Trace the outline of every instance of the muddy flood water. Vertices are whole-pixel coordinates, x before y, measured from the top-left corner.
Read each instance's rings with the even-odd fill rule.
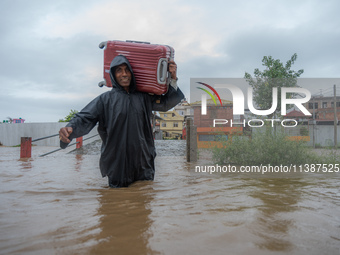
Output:
[[[184,141],[156,141],[157,152],[155,181],[138,182],[127,188],[113,189],[108,187],[106,178],[101,177],[98,165],[99,155],[99,144],[94,144],[86,148],[80,153],[67,153],[60,151],[41,158],[37,156],[56,148],[35,146],[32,151],[32,161],[19,161],[20,148],[8,147],[0,147],[0,254],[177,254],[316,254],[340,254],[340,181],[339,174],[296,178],[240,178],[232,176],[224,176],[196,174],[189,170],[197,163],[186,163]],[[200,154],[200,160],[210,160]]]

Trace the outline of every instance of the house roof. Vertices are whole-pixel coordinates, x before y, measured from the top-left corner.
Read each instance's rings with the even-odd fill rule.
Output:
[[[233,103],[233,102],[229,100],[221,99],[222,104],[223,106],[228,105],[232,105]],[[207,105],[215,105],[215,103],[212,98],[208,98],[210,99],[207,99]],[[203,101],[196,101],[192,103],[189,104],[192,106],[201,106],[201,102]],[[215,94],[214,93],[215,102],[216,100],[216,105],[218,106],[220,105],[219,100]]]
[[[294,110],[290,112],[285,115],[287,117],[305,117],[305,115],[300,111],[298,111],[294,109]]]

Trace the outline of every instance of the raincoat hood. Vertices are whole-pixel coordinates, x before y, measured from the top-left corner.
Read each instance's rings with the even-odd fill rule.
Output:
[[[114,89],[123,89],[118,83],[115,78],[114,73],[116,67],[120,65],[125,64],[127,65],[130,71],[132,76],[131,78],[131,82],[129,87],[129,91],[132,92],[133,92],[136,90],[136,86],[135,77],[131,66],[128,60],[125,56],[121,55],[117,55],[112,61],[110,67],[110,76],[113,90]]]

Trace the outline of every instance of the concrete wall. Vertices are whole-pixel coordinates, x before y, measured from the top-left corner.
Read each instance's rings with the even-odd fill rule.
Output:
[[[334,146],[334,126],[332,125],[316,125],[315,128],[315,144],[319,144],[323,147],[328,146]],[[286,131],[287,135],[292,136],[300,136],[299,129],[295,128],[286,128],[284,129],[290,131],[288,132]],[[313,146],[313,125],[309,125],[308,128],[309,128],[309,132],[310,140],[307,144],[311,146]],[[261,127],[259,128],[252,128],[252,132],[254,133],[259,132],[265,132],[266,127]],[[337,129],[337,141],[338,147],[340,144],[340,127],[338,124]],[[280,130],[280,126],[277,126],[278,130]],[[297,132],[291,132],[293,131],[299,131]]]
[[[332,125],[316,125],[315,128],[315,144],[318,144],[322,146],[334,146],[334,126]],[[313,145],[313,125],[309,125],[309,132],[310,140],[309,145]],[[340,126],[337,126],[337,141],[338,147],[340,144]]]
[[[13,146],[21,144],[21,137],[32,137],[32,140],[39,138],[56,134],[58,134],[60,128],[65,126],[68,123],[62,122],[55,122],[51,123],[33,123],[11,124],[0,124],[0,144],[7,146]],[[43,146],[55,146],[59,147],[59,136],[46,139],[35,142],[33,142],[34,145]],[[98,134],[96,126],[88,135],[84,136],[84,139],[93,135]],[[101,139],[98,135],[97,137],[84,142],[84,144],[97,139]]]

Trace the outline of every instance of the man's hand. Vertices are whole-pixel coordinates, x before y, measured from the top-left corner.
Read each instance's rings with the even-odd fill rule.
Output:
[[[60,129],[59,133],[59,137],[61,141],[65,143],[69,143],[71,142],[68,138],[73,131],[73,128],[71,127],[64,127]]]
[[[177,78],[177,67],[176,63],[172,60],[171,59],[168,63],[168,71],[170,72],[171,76],[172,79],[176,80]]]

